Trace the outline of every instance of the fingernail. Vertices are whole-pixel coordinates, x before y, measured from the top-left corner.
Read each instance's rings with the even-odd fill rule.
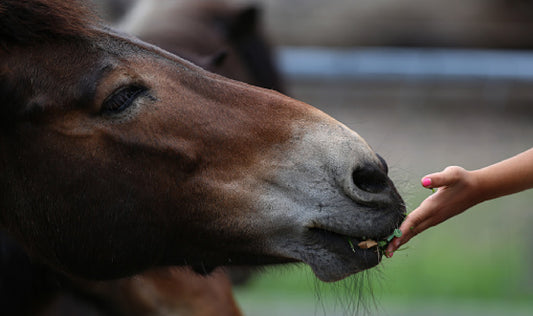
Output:
[[[388,252],[387,256],[388,258],[392,258],[394,253],[395,252]]]
[[[422,185],[425,187],[429,187],[430,186],[432,182],[430,178],[424,178],[422,181]]]

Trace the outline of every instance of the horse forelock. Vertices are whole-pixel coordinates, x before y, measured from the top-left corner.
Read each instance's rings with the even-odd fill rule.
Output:
[[[87,6],[84,2],[76,0],[69,1],[59,0],[5,0],[0,3],[0,41],[5,47],[14,44],[25,45],[55,39],[70,39],[76,37],[91,37],[94,29],[90,26],[97,24],[98,20],[92,9]]]

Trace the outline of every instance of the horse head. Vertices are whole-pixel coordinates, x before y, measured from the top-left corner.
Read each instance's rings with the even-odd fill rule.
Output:
[[[95,279],[113,278],[133,274],[155,266],[189,265],[200,271],[223,265],[257,265],[302,261],[310,265],[317,276],[324,281],[334,281],[376,265],[382,256],[376,249],[355,249],[349,244],[367,237],[377,240],[384,238],[398,226],[404,215],[403,203],[387,174],[387,165],[359,135],[316,108],[273,91],[230,80],[208,72],[170,53],[104,26],[77,1],[39,0],[22,2],[13,0],[0,3],[0,93],[3,100],[0,111],[1,174],[0,179],[0,224],[32,254],[50,265],[67,273]]]

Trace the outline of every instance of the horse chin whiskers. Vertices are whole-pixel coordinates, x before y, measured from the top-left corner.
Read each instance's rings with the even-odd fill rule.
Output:
[[[379,310],[379,306],[374,294],[375,278],[379,279],[380,271],[371,271],[367,270],[334,283],[324,283],[317,279],[314,280],[314,292],[316,299],[316,307],[315,315],[327,315],[334,309],[335,314],[346,315],[366,315],[375,314],[375,310]],[[327,297],[322,299],[322,296],[327,293]]]

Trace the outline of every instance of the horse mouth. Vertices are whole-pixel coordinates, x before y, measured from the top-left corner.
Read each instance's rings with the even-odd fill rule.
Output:
[[[366,241],[381,240],[385,238],[380,238],[361,236],[355,236],[343,234],[332,230],[317,227],[309,228],[310,233],[325,244],[330,244],[334,243],[341,248],[345,248],[357,256],[361,252],[372,252],[377,253],[379,258],[383,254],[377,244],[371,247],[364,247],[359,244]]]
[[[314,226],[308,228],[307,239],[313,254],[303,261],[311,267],[317,277],[323,281],[330,282],[339,280],[349,276],[376,266],[380,263],[384,253],[383,249],[386,245],[382,247],[375,245],[367,248],[358,246],[361,242],[371,240],[379,241],[385,240],[388,236],[359,236],[345,233],[334,229]],[[392,227],[391,233],[395,230]],[[316,250],[321,247],[321,251]]]

